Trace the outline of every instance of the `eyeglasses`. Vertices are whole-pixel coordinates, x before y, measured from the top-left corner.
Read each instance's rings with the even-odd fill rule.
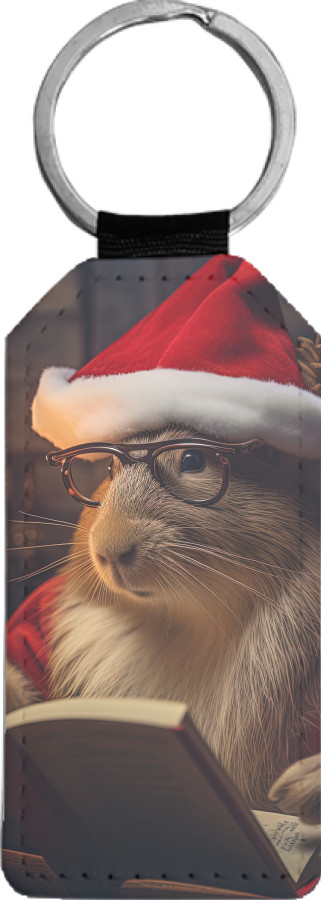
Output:
[[[69,495],[79,503],[92,507],[99,507],[102,501],[91,498],[102,482],[113,482],[124,466],[143,465],[148,467],[154,479],[169,493],[183,502],[199,506],[208,506],[216,504],[225,494],[229,485],[231,469],[230,458],[248,455],[265,444],[262,440],[256,439],[237,444],[228,444],[207,440],[197,439],[189,440],[181,439],[164,442],[111,444],[100,443],[82,444],[65,450],[48,452],[46,458],[50,465],[61,467],[63,482]]]

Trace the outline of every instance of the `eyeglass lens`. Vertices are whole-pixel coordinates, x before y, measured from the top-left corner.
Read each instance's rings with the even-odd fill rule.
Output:
[[[169,492],[179,499],[194,502],[203,502],[215,498],[221,490],[223,477],[223,469],[216,450],[211,448],[191,447],[187,449],[168,449],[157,455],[155,462],[156,474],[162,486]]]
[[[170,493],[179,499],[194,502],[202,502],[215,498],[219,493],[222,487],[223,469],[215,448],[192,447],[186,448],[169,448],[158,452],[154,460],[154,475],[161,485]],[[90,499],[99,486],[106,481],[106,489],[109,483],[122,470],[122,464],[116,455],[108,453],[100,455],[93,460],[93,454],[84,454],[73,458],[70,468],[70,474],[74,485],[78,492],[86,499]]]

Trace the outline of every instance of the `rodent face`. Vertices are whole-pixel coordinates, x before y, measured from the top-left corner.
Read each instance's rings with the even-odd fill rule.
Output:
[[[298,514],[298,486],[297,461],[291,461],[293,475],[288,464],[289,458],[264,446],[252,456],[232,460],[231,480],[227,492],[217,504],[209,507],[198,507],[185,503],[171,495],[155,480],[146,466],[116,467],[112,481],[104,481],[93,496],[102,502],[98,509],[85,508],[80,517],[80,524],[89,531],[87,552],[92,573],[83,588],[89,603],[105,605],[115,603],[129,605],[137,604],[175,619],[209,616],[222,629],[227,619],[242,624],[252,608],[265,601],[276,604],[289,570],[297,570],[300,522]],[[132,443],[195,437],[195,432],[174,427],[159,432],[133,436]],[[74,545],[83,546],[84,532],[77,529]]]

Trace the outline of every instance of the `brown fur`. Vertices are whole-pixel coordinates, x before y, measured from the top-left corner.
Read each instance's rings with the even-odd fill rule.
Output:
[[[298,793],[291,778],[268,798],[269,789],[294,761],[309,754],[305,736],[318,719],[319,701],[319,522],[317,496],[308,490],[306,474],[298,460],[264,447],[253,456],[233,462],[230,488],[216,507],[200,508],[182,503],[165,492],[142,465],[119,470],[111,483],[104,482],[95,494],[102,502],[100,509],[83,508],[66,570],[68,581],[54,620],[50,669],[51,696],[145,696],[185,701],[199,731],[253,807],[290,809],[314,822],[320,776],[314,766],[314,790]],[[133,436],[132,441],[192,436],[190,431],[173,427],[160,434]],[[116,569],[115,562],[123,554],[129,554]]]

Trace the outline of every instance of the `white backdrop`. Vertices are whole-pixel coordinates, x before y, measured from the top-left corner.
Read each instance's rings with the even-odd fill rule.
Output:
[[[268,146],[270,124],[267,102],[255,78],[233,51],[188,21],[138,27],[116,36],[96,49],[72,76],[59,102],[57,117],[57,142],[67,173],[85,199],[93,205],[116,212],[141,213],[191,212],[235,206],[251,188],[263,165]],[[116,4],[103,0],[29,0],[17,0],[2,11],[1,86],[1,151],[2,290],[1,323],[3,338],[42,295],[81,260],[96,255],[95,240],[72,225],[58,207],[39,175],[33,146],[32,113],[37,90],[49,64],[65,42],[90,19]],[[319,44],[321,11],[317,0],[259,0],[220,0],[220,9],[235,16],[260,34],[278,56],[290,81],[297,105],[297,138],[291,164],[279,193],[265,212],[250,227],[231,238],[231,252],[249,259],[317,329],[321,329],[319,258],[321,182],[320,174],[321,132],[318,116],[321,66]],[[4,897],[14,894],[1,875]]]

